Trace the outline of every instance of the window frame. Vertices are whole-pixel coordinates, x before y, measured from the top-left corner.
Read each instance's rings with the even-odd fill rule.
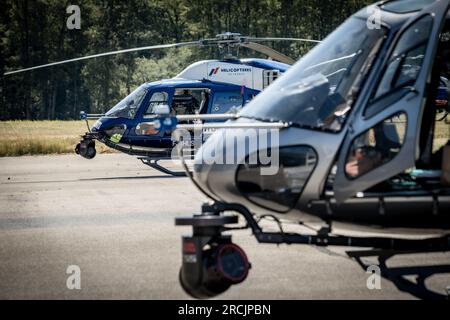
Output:
[[[170,94],[167,90],[160,90],[158,91],[153,91],[151,94],[151,95],[148,100],[148,104],[145,108],[142,114],[142,119],[151,119],[156,117],[157,115],[151,113],[147,113],[148,109],[149,109],[151,104],[154,103],[160,103],[160,104],[164,101],[154,101],[152,102],[151,100],[153,96],[154,95],[158,93],[165,93],[167,96],[167,100],[165,101],[169,106]]]
[[[389,98],[395,95],[399,99],[405,94],[406,94],[414,88],[409,88],[411,90],[405,90],[405,92],[398,97],[398,92],[409,87],[416,83],[423,69],[423,62],[415,80],[411,80],[401,85],[392,88],[379,96],[376,96],[378,90],[391,63],[400,58],[401,59],[394,73],[399,74],[402,65],[407,54],[421,46],[426,45],[426,49],[423,53],[424,57],[429,49],[428,47],[429,37],[413,46],[411,46],[394,56],[395,50],[405,34],[413,28],[416,23],[422,19],[429,17],[431,24],[430,34],[433,30],[434,18],[431,14],[427,13],[416,18],[406,29],[401,32],[392,48],[388,59],[379,75],[375,85],[372,89],[372,92],[367,105],[364,110],[363,115],[366,119],[370,118],[379,112],[383,110],[382,106],[374,107],[383,103],[384,100],[389,101]],[[391,79],[398,79],[398,75],[397,75]],[[391,103],[387,103],[388,106]]]
[[[237,96],[238,94],[241,98],[241,103],[239,108],[243,108],[245,104],[245,96],[238,90],[224,90],[220,91],[215,91],[213,97],[212,95],[211,104],[209,109],[209,113],[212,114],[223,114],[229,111],[232,107],[228,108],[228,110],[227,111],[218,113],[213,111],[214,104],[216,100],[217,97],[223,94],[234,94]]]
[[[346,168],[344,168],[344,173],[346,177],[349,181],[354,181],[363,177],[372,171],[377,169],[394,160],[401,152],[405,144],[407,138],[408,128],[408,115],[406,111],[402,110],[403,111],[398,111],[391,114],[389,116],[378,122],[373,126],[369,128],[363,132],[359,135],[353,138],[350,144],[351,148],[350,147],[347,151],[345,165],[348,163],[349,154],[356,139],[357,139],[362,135],[376,127],[381,125],[388,120],[400,116],[405,116],[406,122],[405,120],[405,125],[404,134],[401,145],[397,154],[393,157],[387,161],[379,164],[378,166],[374,167],[367,171],[354,177],[348,174]]]
[[[182,91],[186,90],[191,91],[203,91],[207,93],[209,97],[205,100],[209,103],[210,98],[211,94],[211,89],[207,87],[176,87],[175,89],[174,87],[173,95],[169,105],[171,112],[175,111],[176,110],[172,107],[176,99],[175,98],[177,95],[177,91]],[[202,102],[204,100],[199,101],[199,109],[195,111],[201,114],[202,110]],[[193,95],[191,96],[195,98]],[[175,114],[179,114],[177,113],[175,112]]]

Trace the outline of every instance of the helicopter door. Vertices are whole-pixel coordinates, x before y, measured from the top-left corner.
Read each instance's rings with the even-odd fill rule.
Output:
[[[164,91],[156,91],[152,92],[148,102],[144,107],[139,124],[138,122],[136,126],[134,132],[138,139],[140,138],[147,143],[149,135],[156,139],[162,135],[154,126],[153,123],[154,118],[157,116],[153,110],[157,105],[168,105],[169,103],[170,92]]]
[[[207,107],[209,99],[210,89],[204,88],[176,88],[173,99],[171,108],[174,113],[178,115],[189,115],[199,113],[205,113],[205,110]]]
[[[244,97],[240,91],[217,91],[214,95],[212,104],[211,105],[211,109],[209,113],[214,114],[223,114],[231,112],[235,112],[241,108],[242,108],[244,101]]]
[[[337,201],[341,202],[385,180],[414,166],[419,154],[419,147],[420,127],[429,87],[430,76],[439,40],[439,35],[442,23],[446,16],[448,1],[439,1],[421,12],[399,31],[394,45],[389,54],[379,81],[367,105],[356,112],[353,121],[349,121],[349,130],[343,144],[337,165],[337,172],[334,184],[334,195]]]

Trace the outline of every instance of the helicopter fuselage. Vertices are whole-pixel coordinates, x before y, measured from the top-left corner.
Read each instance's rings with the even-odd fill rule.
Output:
[[[433,20],[436,8],[424,9],[423,13],[382,11],[382,22],[378,28],[368,29],[368,10],[362,10],[349,19],[296,64],[272,86],[261,94],[239,113],[240,119],[229,121],[233,125],[246,124],[240,131],[232,130],[236,141],[255,136],[255,129],[249,129],[253,123],[256,127],[261,123],[281,123],[286,125],[277,133],[278,139],[262,146],[257,143],[245,145],[244,152],[237,152],[238,144],[231,148],[225,141],[229,136],[226,128],[216,131],[197,154],[194,178],[203,191],[215,200],[227,203],[240,203],[253,212],[304,221],[310,217],[324,221],[340,221],[377,226],[450,229],[450,184],[444,180],[442,153],[448,149],[448,135],[438,141],[435,132],[439,112],[448,113],[448,94],[443,86],[443,62],[448,63],[448,42],[442,36],[450,26],[445,17],[446,5],[443,1],[439,19]],[[265,148],[278,153],[277,174],[265,175],[261,173],[268,164],[248,162],[249,158],[267,153]],[[216,163],[217,153],[226,158],[227,153],[240,154],[234,163]],[[450,133],[447,121],[441,128]],[[369,9],[380,10],[373,6]]]
[[[282,77],[240,111],[237,118],[227,122],[205,142],[195,156],[193,173],[189,175],[194,183],[211,201],[202,205],[200,214],[174,219],[177,226],[192,226],[192,235],[182,237],[182,264],[179,277],[183,289],[194,298],[210,298],[220,294],[247,278],[250,265],[244,251],[231,242],[230,230],[250,229],[259,243],[362,247],[384,251],[389,258],[396,252],[450,251],[450,123],[447,119],[450,109],[447,80],[450,74],[450,0],[383,1],[363,9],[351,17],[287,71]],[[309,231],[289,232],[282,226],[286,222],[307,227]],[[266,230],[260,221],[269,217],[279,230]],[[341,223],[358,231],[359,235],[350,235],[335,226]],[[228,212],[237,213],[247,222],[238,224],[238,218]],[[383,231],[376,236],[368,235],[365,231]],[[405,232],[415,236],[405,238]],[[321,224],[310,224],[312,220]]]
[[[81,144],[92,144],[91,140],[96,140],[110,147],[131,155],[155,157],[168,157],[173,147],[173,141],[170,133],[161,131],[154,127],[154,120],[157,116],[153,109],[159,105],[169,105],[172,114],[187,115],[222,114],[239,110],[288,69],[288,65],[273,61],[263,59],[221,60],[200,61],[189,66],[174,78],[155,82],[147,83],[142,85],[96,121],[90,130],[83,138]]]

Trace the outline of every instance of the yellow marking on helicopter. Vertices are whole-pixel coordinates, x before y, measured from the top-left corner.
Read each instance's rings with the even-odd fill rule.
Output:
[[[119,143],[122,137],[122,135],[117,133],[113,135],[112,135],[110,139],[111,142],[115,143]]]

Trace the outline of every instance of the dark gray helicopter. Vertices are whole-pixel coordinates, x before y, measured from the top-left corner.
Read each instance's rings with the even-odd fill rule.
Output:
[[[360,11],[346,21],[267,89],[252,101],[233,119],[221,124],[204,124],[208,128],[218,129],[197,152],[193,173],[188,173],[194,183],[212,202],[203,205],[201,214],[176,219],[176,225],[193,226],[193,235],[183,237],[180,282],[187,293],[196,298],[214,297],[246,279],[250,266],[244,251],[232,242],[231,237],[222,232],[250,228],[259,243],[329,245],[364,247],[403,252],[420,251],[447,251],[450,247],[450,220],[449,123],[446,118],[449,111],[447,86],[441,85],[450,74],[450,25],[449,0],[393,0],[380,2]],[[434,236],[417,239],[407,239],[400,237],[355,237],[332,234],[332,223],[345,223],[365,228],[372,226],[408,231],[432,230]],[[298,222],[321,221],[324,226],[313,234],[285,233],[280,219]],[[266,232],[260,227],[259,220],[268,216],[279,223],[280,232]],[[251,143],[246,137],[255,135],[271,132],[279,139],[268,138],[265,142]],[[228,144],[229,132],[236,141],[243,136],[245,152],[239,152],[239,143]],[[264,170],[275,164],[277,168],[274,174],[263,174]],[[226,213],[235,212],[244,218],[246,225],[238,224],[238,216]],[[216,161],[231,155],[234,163]],[[437,127],[446,134],[443,139],[437,133]],[[190,125],[178,125],[179,129],[188,129]]]

